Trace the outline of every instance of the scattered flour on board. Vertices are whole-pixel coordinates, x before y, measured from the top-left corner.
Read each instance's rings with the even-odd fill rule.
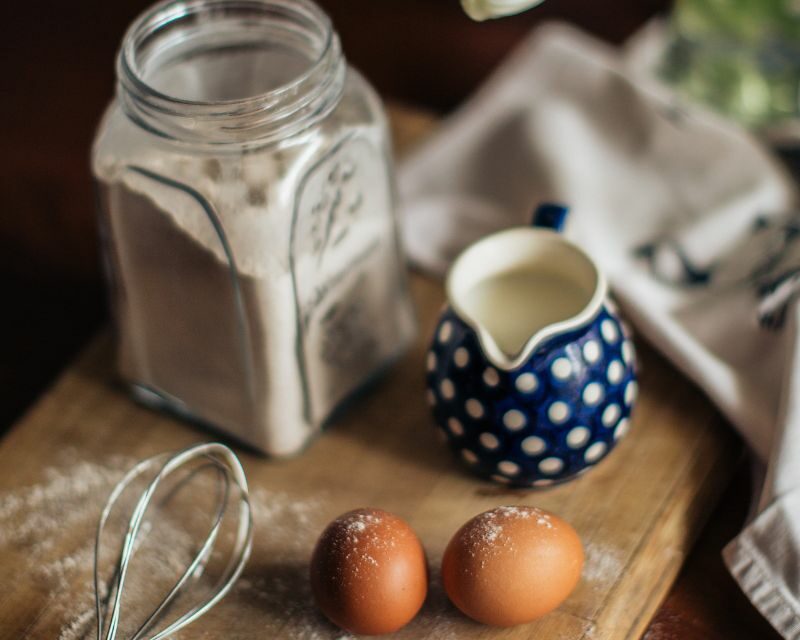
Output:
[[[111,490],[135,461],[129,458],[114,457],[101,464],[80,459],[75,452],[67,451],[37,484],[0,494],[0,547],[26,560],[25,572],[50,594],[46,613],[37,622],[36,632],[60,640],[87,640],[95,638],[94,593],[92,579],[95,528],[103,506]],[[258,487],[250,491],[255,527],[253,551],[245,572],[228,595],[205,616],[174,636],[172,640],[217,640],[222,637],[238,640],[257,640],[270,636],[287,640],[348,640],[352,637],[331,625],[314,607],[307,575],[309,558],[316,538],[326,524],[322,497],[299,497]],[[161,511],[133,559],[122,604],[122,621],[119,638],[126,638],[150,612],[196,554],[199,537],[186,530],[185,521],[171,516],[169,507]],[[434,571],[429,596],[420,615],[396,636],[402,638],[435,637],[440,640],[456,640],[471,623],[453,610]],[[220,564],[225,562],[223,550],[212,555]],[[186,609],[177,602],[174,616]],[[430,557],[431,566],[436,566],[440,558]],[[232,529],[220,541],[232,538]],[[202,595],[202,580],[195,586]]]
[[[624,568],[625,559],[621,550],[612,546],[589,543],[585,549],[585,561],[581,578],[594,588],[605,588],[618,579]]]

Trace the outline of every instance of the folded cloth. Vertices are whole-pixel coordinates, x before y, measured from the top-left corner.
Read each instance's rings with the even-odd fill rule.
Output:
[[[466,245],[491,231],[528,222],[534,205],[542,201],[561,201],[572,208],[565,232],[601,265],[630,320],[684,372],[707,392],[769,469],[757,516],[725,550],[727,565],[753,602],[785,638],[800,638],[800,373],[800,349],[795,301],[800,288],[800,216],[794,209],[798,197],[791,179],[753,137],[723,119],[682,101],[639,67],[631,57],[566,26],[552,25],[538,29],[473,97],[400,167],[400,186],[405,242],[413,263],[439,275]]]

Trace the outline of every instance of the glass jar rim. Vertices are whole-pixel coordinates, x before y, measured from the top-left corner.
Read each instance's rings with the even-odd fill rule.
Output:
[[[344,65],[339,39],[327,14],[311,0],[161,0],[138,16],[127,30],[117,57],[118,97],[122,98],[123,109],[138,124],[156,134],[173,139],[191,137],[197,121],[227,120],[226,125],[218,128],[230,132],[250,130],[254,138],[263,142],[263,138],[283,137],[298,126],[286,126],[293,115],[302,129],[331,110],[341,95]],[[238,10],[263,11],[267,21],[269,12],[282,12],[287,19],[304,19],[318,29],[321,39],[314,56],[299,74],[275,87],[242,97],[214,100],[191,99],[166,93],[147,80],[137,56],[147,40],[180,21],[221,10]],[[233,142],[227,134],[220,139],[205,140],[214,144]],[[309,104],[314,104],[316,108],[308,109]]]

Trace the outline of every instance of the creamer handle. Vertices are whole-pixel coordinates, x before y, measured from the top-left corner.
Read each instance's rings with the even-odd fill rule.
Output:
[[[558,232],[562,232],[568,211],[568,207],[561,204],[551,203],[542,203],[534,210],[532,221],[532,226],[551,229]]]

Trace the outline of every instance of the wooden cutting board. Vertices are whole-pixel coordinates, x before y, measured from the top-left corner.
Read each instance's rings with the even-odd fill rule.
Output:
[[[405,358],[299,457],[289,460],[268,460],[239,451],[255,496],[257,528],[252,558],[239,586],[217,608],[177,638],[306,639],[342,638],[315,610],[309,596],[306,562],[314,540],[327,521],[345,510],[368,505],[388,509],[408,519],[426,545],[432,569],[432,591],[420,616],[396,638],[623,639],[639,637],[676,575],[695,536],[737,463],[741,446],[706,398],[648,346],[638,341],[641,367],[640,397],[629,436],[598,467],[573,482],[542,491],[511,490],[477,480],[464,473],[437,438],[424,398],[424,354],[443,296],[439,283],[414,275],[412,283],[420,320],[420,338]],[[135,460],[213,437],[196,428],[135,405],[114,381],[110,339],[102,334],[0,443],[0,640],[95,637],[91,631],[90,551],[95,520],[116,476]],[[499,504],[532,504],[555,512],[574,524],[586,545],[587,559],[581,584],[561,608],[533,624],[510,629],[492,629],[469,621],[449,605],[438,583],[438,562],[449,537],[469,517]],[[396,107],[392,111],[397,150],[402,153],[435,126],[433,117]]]

